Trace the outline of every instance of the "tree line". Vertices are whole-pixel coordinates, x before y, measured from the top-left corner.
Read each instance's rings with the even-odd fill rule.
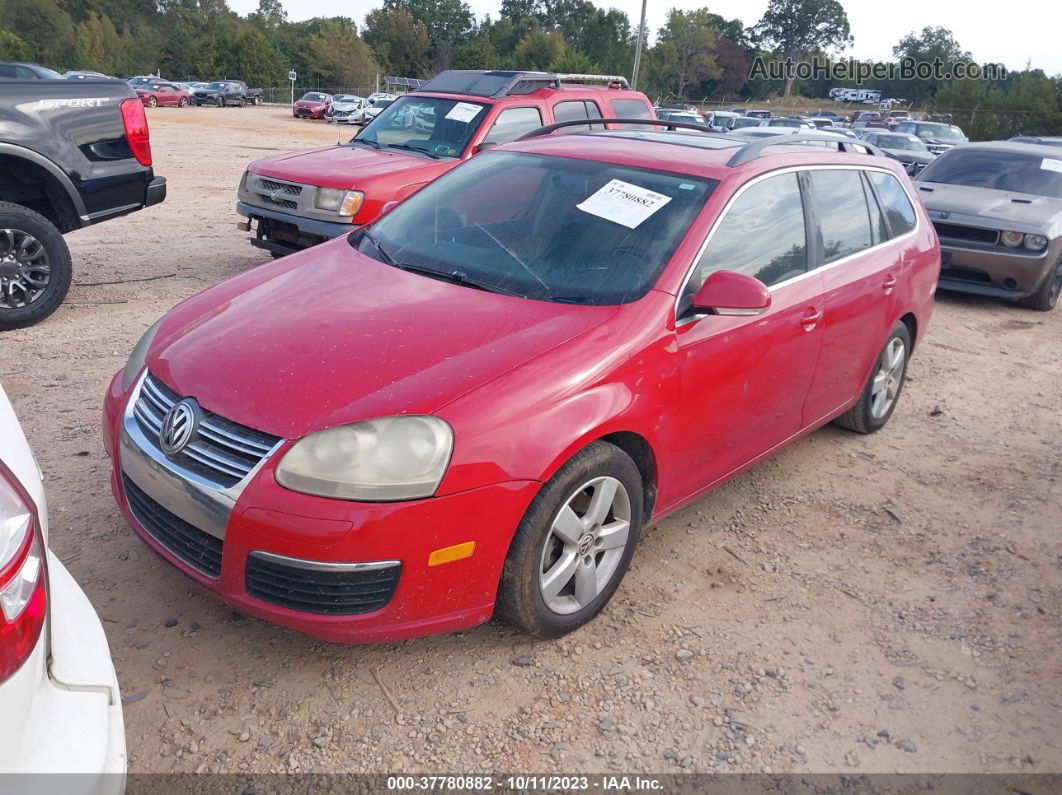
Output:
[[[91,69],[118,76],[157,73],[174,80],[238,78],[260,87],[285,85],[289,68],[298,71],[301,84],[333,89],[372,86],[379,75],[426,78],[448,68],[518,69],[631,75],[639,29],[621,10],[600,8],[589,0],[502,0],[499,14],[477,19],[464,0],[386,0],[361,21],[342,16],[292,22],[280,0],[260,0],[256,11],[241,17],[222,0],[0,0],[0,59],[36,61],[56,69]],[[774,95],[824,97],[836,81],[826,77],[807,79],[749,79],[753,59],[799,62],[840,52],[853,42],[847,16],[839,0],[771,0],[761,20],[751,27],[704,9],[670,10],[663,26],[646,36],[638,86],[656,100],[764,102]],[[871,79],[861,84],[991,133],[1046,133],[1062,131],[1062,78],[1026,68],[995,80]],[[969,55],[946,29],[929,27],[904,37],[894,48],[894,57],[928,61],[969,60]]]

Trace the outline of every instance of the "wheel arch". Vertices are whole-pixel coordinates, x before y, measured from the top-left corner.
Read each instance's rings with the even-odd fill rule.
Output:
[[[53,162],[33,151],[16,145],[0,142],[0,200],[28,207],[43,215],[63,233],[79,228],[86,222],[87,212],[81,197],[69,177]]]

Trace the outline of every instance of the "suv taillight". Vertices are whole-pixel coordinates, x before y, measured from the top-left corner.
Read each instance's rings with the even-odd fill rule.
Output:
[[[0,684],[18,670],[31,654],[39,639],[45,620],[47,593],[47,580],[45,562],[45,547],[33,504],[7,468],[0,462]]]
[[[120,107],[125,133],[129,146],[134,156],[141,165],[152,166],[152,157],[150,145],[150,137],[146,114],[140,100],[130,98],[122,101]]]

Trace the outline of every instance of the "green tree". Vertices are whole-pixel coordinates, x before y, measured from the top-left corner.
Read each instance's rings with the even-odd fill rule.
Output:
[[[427,77],[431,62],[431,43],[426,26],[415,21],[407,9],[401,8],[381,8],[370,12],[365,19],[363,38],[372,48],[377,62],[391,74],[409,77]]]
[[[78,67],[100,71],[106,74],[117,74],[123,57],[121,50],[123,42],[109,17],[90,11],[85,19],[77,25],[75,33],[74,62]]]
[[[30,57],[30,49],[26,42],[10,31],[4,30],[0,30],[0,60],[27,61]]]
[[[811,52],[845,48],[853,42],[847,15],[838,0],[771,0],[761,20],[753,29],[760,42],[779,52],[794,63],[799,63]],[[790,77],[785,81],[784,96],[790,96],[794,80]]]
[[[719,73],[714,54],[716,32],[707,9],[701,9],[688,12],[672,9],[669,13],[667,22],[658,34],[657,42],[653,49],[654,71],[662,88],[677,97],[686,97],[691,90],[698,89],[706,80],[718,78]]]
[[[266,33],[275,33],[288,23],[288,16],[280,0],[259,0],[258,9],[248,15],[247,20]]]
[[[319,32],[311,35],[307,41],[308,53],[308,65],[312,71],[319,73],[323,84],[336,88],[356,88],[367,86],[374,81],[379,68],[373,57],[371,49],[357,34],[353,27],[336,21],[329,21],[321,25]]]
[[[959,61],[969,61],[972,57],[968,51],[963,50],[950,30],[940,27],[927,27],[917,34],[912,31],[893,48],[893,56],[899,60],[909,59],[913,61],[930,63],[938,59],[946,65]],[[917,102],[930,99],[943,87],[943,82],[935,78],[910,80],[903,90],[906,92],[906,99]]]
[[[517,46],[514,55],[514,68],[526,70],[544,71],[549,69],[551,65],[561,60],[568,49],[563,35],[558,32],[549,32],[539,29],[534,29],[523,38]]]
[[[27,59],[62,71],[72,65],[75,33],[74,24],[69,14],[53,0],[7,0],[0,8],[0,29],[16,31],[19,38],[25,43],[28,50]]]

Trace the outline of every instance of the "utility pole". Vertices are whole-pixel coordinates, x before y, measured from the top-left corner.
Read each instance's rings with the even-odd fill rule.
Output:
[[[646,10],[647,0],[642,0],[641,19],[638,31],[638,36],[635,53],[631,86],[632,90],[637,90],[639,71],[643,42],[645,35]]]

